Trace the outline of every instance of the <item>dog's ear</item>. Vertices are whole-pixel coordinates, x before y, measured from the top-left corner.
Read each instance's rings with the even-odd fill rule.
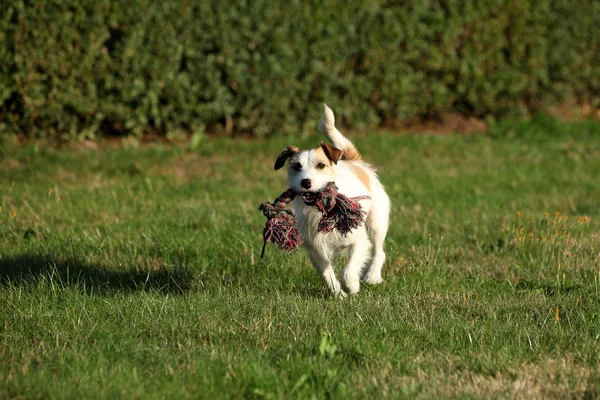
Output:
[[[337,164],[338,160],[340,160],[342,155],[342,151],[323,142],[320,145],[327,158],[335,164]]]
[[[290,145],[285,148],[279,155],[275,163],[274,168],[276,170],[278,170],[283,167],[286,161],[291,157],[299,152],[300,150],[298,147]]]

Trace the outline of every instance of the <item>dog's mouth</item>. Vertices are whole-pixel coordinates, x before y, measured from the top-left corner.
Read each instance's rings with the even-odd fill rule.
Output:
[[[314,192],[312,192],[306,191],[302,193],[301,196],[304,201],[306,205],[313,205],[316,203],[317,199],[317,194]]]

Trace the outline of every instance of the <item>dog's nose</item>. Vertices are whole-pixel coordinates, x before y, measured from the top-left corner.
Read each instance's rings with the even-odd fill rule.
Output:
[[[309,179],[303,179],[301,182],[301,186],[306,189],[310,189],[311,187],[311,180]]]

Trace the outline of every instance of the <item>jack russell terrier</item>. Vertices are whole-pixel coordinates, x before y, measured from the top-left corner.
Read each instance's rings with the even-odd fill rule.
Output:
[[[295,214],[298,226],[311,261],[333,294],[341,297],[359,292],[361,279],[368,285],[375,285],[383,282],[381,273],[385,258],[383,247],[389,224],[390,200],[373,167],[364,161],[352,142],[345,137],[335,126],[335,118],[332,110],[325,105],[324,116],[317,129],[327,137],[333,146],[323,143],[317,148],[303,151],[295,146],[289,146],[281,152],[275,163],[275,170],[281,169],[289,158],[288,178],[290,186],[298,192],[308,192],[320,190],[333,180],[339,192],[350,198],[364,196],[369,198],[357,200],[366,214],[365,223],[344,236],[335,230],[328,233],[318,233],[317,228],[321,215],[317,208],[305,204],[301,195],[294,200]],[[345,250],[349,250],[348,262],[337,280],[331,259]],[[369,235],[373,241],[374,253],[371,259],[371,246]]]

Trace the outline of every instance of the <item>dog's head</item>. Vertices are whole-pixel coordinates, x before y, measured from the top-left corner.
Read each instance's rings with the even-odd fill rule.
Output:
[[[288,169],[288,178],[290,186],[299,192],[306,191],[316,191],[321,189],[329,182],[334,181],[335,177],[333,166],[336,165],[341,156],[341,151],[325,143],[321,143],[317,148],[303,151],[295,146],[287,146],[279,155],[274,166],[275,171],[281,169],[289,158]]]

